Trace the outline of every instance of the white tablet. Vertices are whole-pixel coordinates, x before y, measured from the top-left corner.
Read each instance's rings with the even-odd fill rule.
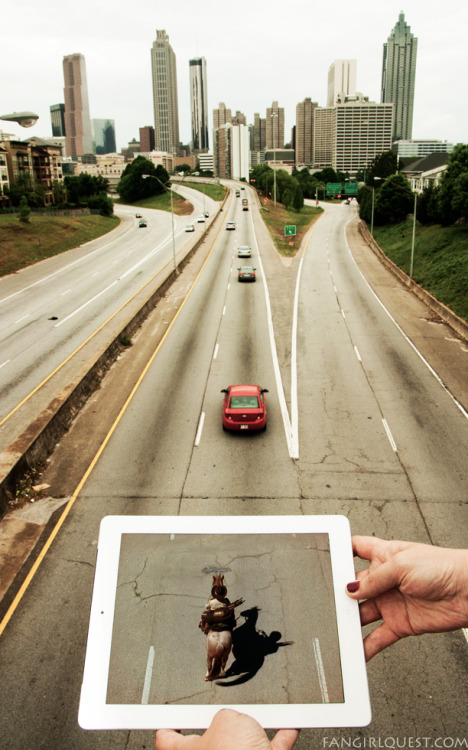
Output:
[[[358,605],[346,595],[345,586],[355,578],[349,521],[343,516],[184,516],[108,516],[101,524],[86,657],[78,721],[84,729],[205,729],[220,708],[229,707],[251,715],[265,728],[339,727],[364,726],[370,722],[371,715]]]

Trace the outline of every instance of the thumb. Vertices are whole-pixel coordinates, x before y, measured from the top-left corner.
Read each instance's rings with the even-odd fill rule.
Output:
[[[188,750],[195,745],[189,741],[192,739],[199,742],[199,737],[192,735],[191,737],[183,736],[178,732],[174,730],[162,729],[156,731],[155,742],[155,750],[180,750],[182,747]]]
[[[377,596],[395,587],[399,584],[399,569],[392,559],[371,570],[364,571],[358,574],[358,580],[348,583],[346,589],[349,596],[354,599],[369,599]]]

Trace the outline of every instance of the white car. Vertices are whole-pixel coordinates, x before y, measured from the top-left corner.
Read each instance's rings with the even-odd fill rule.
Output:
[[[248,246],[240,246],[238,252],[238,257],[241,258],[250,258],[251,256],[251,248]]]
[[[205,221],[205,217],[204,215],[200,215],[197,220],[199,224],[200,223],[204,223]]]
[[[186,232],[194,232],[195,230],[195,228],[193,224],[188,224],[185,229]]]
[[[235,230],[236,228],[236,226],[235,222],[231,221],[228,221],[226,224],[226,230]]]

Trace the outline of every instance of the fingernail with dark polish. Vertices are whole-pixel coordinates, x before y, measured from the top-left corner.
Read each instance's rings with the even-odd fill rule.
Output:
[[[353,593],[357,592],[359,588],[360,584],[360,582],[358,581],[354,581],[347,584],[347,588],[348,592]]]

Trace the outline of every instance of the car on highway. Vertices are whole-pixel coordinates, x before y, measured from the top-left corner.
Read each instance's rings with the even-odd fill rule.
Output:
[[[251,256],[251,248],[248,246],[240,246],[238,250],[238,257],[241,258],[250,258]]]
[[[185,228],[185,232],[194,232],[195,230],[195,228],[193,224],[187,224]]]
[[[226,224],[226,230],[234,230],[236,229],[236,225],[234,221],[228,221]]]
[[[140,219],[139,223],[139,227],[141,228],[143,227],[147,227],[147,221],[144,219]]]
[[[256,273],[255,275],[256,268],[248,266],[243,266],[238,268],[238,282],[256,282]]]
[[[205,221],[205,217],[204,215],[200,215],[197,220],[198,223],[204,223]]]
[[[142,214],[141,213],[137,213],[136,216],[136,218],[142,218]]]
[[[267,412],[265,394],[268,390],[257,385],[247,384],[240,384],[236,385],[231,385],[220,392],[224,393],[222,416],[223,430],[239,431],[266,430],[267,422]]]

